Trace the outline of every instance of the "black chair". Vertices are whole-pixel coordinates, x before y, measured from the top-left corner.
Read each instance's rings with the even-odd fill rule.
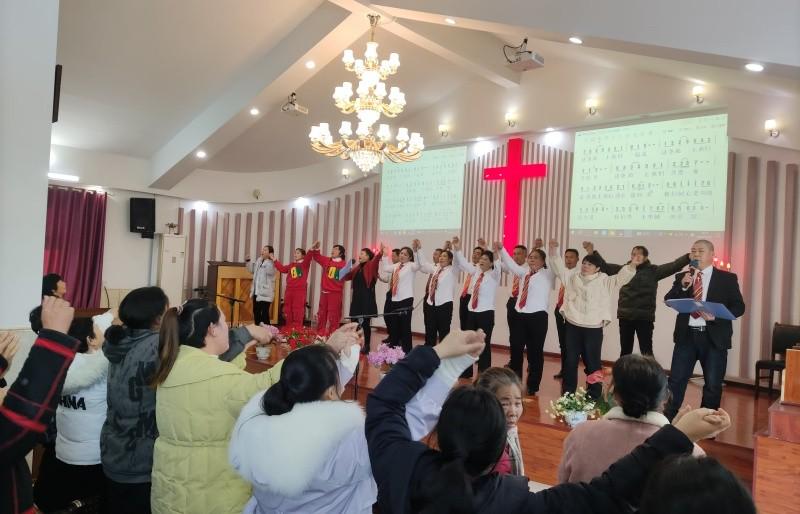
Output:
[[[768,394],[770,398],[773,391],[774,376],[777,371],[779,378],[779,384],[782,384],[782,374],[785,367],[785,359],[787,350],[796,344],[800,343],[800,326],[775,323],[773,329],[771,351],[771,359],[758,360],[755,365],[755,397],[758,398],[761,387],[761,380],[769,379],[768,388]],[[761,371],[769,371],[768,376],[763,376]],[[780,357],[776,361],[775,357],[776,355]]]

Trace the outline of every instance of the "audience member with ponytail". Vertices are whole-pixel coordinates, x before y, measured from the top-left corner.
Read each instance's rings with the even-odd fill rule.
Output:
[[[154,513],[213,512],[217,514],[240,512],[250,493],[250,486],[238,478],[226,462],[227,446],[234,423],[242,407],[254,393],[275,383],[279,377],[282,361],[267,371],[256,374],[245,372],[245,352],[229,363],[218,358],[229,350],[230,332],[224,315],[217,306],[203,299],[194,299],[167,311],[160,326],[159,365],[150,383],[156,390],[156,418],[158,434],[153,453],[151,508]],[[270,333],[263,340],[272,340]]]
[[[108,486],[109,511],[122,514],[145,514],[150,512],[150,491],[154,443],[158,434],[156,423],[156,392],[149,385],[159,364],[159,331],[162,318],[168,306],[168,297],[159,287],[144,287],[135,289],[126,295],[119,307],[118,316],[123,325],[112,326],[106,331],[103,352],[109,361],[107,401],[108,405],[107,417],[101,433],[101,459]],[[230,350],[221,356],[221,360],[230,360],[242,353],[245,344],[252,339],[267,339],[268,331],[262,327],[248,326],[230,331]]]
[[[358,361],[358,348],[345,349],[339,357],[327,347],[311,346],[291,353],[285,360],[279,381],[263,394],[256,394],[243,409],[232,434],[229,457],[234,468],[254,486],[254,495],[243,511],[247,514],[272,512],[293,513],[325,512],[370,514],[377,495],[364,433],[364,414],[359,404],[341,401],[342,386],[348,382]],[[468,347],[452,353],[453,358],[444,360],[427,383],[408,404],[405,415],[410,437],[418,440],[431,431],[445,398],[462,371],[474,362],[475,357],[467,354]]]
[[[492,393],[482,388],[467,386],[455,389],[444,403],[436,431],[439,450],[434,450],[410,438],[404,414],[406,405],[433,373],[440,359],[463,347],[479,352],[483,346],[483,333],[467,332],[463,338],[453,340],[453,345],[441,344],[434,348],[421,346],[402,361],[382,380],[367,400],[367,418],[365,427],[373,473],[379,489],[379,507],[382,514],[418,512],[428,514],[473,513],[546,513],[567,512],[602,513],[624,511],[636,504],[649,473],[667,456],[691,453],[694,441],[715,435],[730,426],[730,417],[723,411],[703,408],[688,412],[673,425],[665,425],[631,453],[619,460],[601,476],[584,484],[562,484],[537,493],[529,492],[527,478],[513,475],[500,475],[492,471],[506,443],[506,421],[500,404]]]
[[[613,366],[613,381],[612,386],[616,405],[601,419],[582,423],[570,432],[564,443],[562,457],[558,471],[559,482],[583,482],[597,476],[611,464],[631,451],[669,422],[662,413],[668,393],[666,373],[652,356],[629,354],[618,359]],[[704,456],[704,451],[696,444],[692,453],[696,456]]]

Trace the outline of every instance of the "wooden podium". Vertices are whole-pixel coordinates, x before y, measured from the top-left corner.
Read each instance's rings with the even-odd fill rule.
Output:
[[[207,284],[209,298],[216,303],[225,316],[231,326],[237,326],[254,322],[253,307],[253,298],[249,295],[253,279],[253,275],[248,271],[244,263],[217,261],[208,261]],[[275,296],[270,309],[270,324],[277,324],[280,305],[280,294],[281,274],[276,272]],[[228,298],[233,298],[241,302],[231,302]]]
[[[769,409],[769,426],[766,432],[755,434],[755,449],[753,495],[759,512],[763,514],[797,512],[800,505],[800,431],[800,349],[787,349],[785,375],[780,398]]]

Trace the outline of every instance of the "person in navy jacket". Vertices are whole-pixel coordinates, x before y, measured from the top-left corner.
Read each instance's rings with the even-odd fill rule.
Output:
[[[683,402],[686,387],[698,360],[701,364],[704,380],[701,406],[715,409],[720,406],[723,380],[726,371],[728,351],[731,347],[732,321],[716,318],[711,314],[699,312],[677,314],[673,338],[675,345],[670,369],[669,386],[671,396],[664,413],[670,420],[674,417]],[[690,253],[691,258],[690,271],[676,274],[672,289],[665,295],[664,300],[686,298],[723,304],[737,318],[744,314],[745,306],[736,275],[713,267],[714,249],[713,244],[706,240],[698,240],[692,245]]]

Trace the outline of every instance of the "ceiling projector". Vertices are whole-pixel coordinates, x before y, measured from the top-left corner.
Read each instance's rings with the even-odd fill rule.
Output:
[[[288,101],[282,105],[281,110],[283,112],[295,116],[306,115],[309,113],[309,109],[301,104],[297,103],[297,96],[294,92],[288,97]]]
[[[521,72],[543,67],[544,65],[544,58],[535,52],[527,50],[527,44],[528,40],[526,37],[520,45],[515,47],[508,45],[503,45],[503,52],[507,62],[507,66],[514,71]]]

